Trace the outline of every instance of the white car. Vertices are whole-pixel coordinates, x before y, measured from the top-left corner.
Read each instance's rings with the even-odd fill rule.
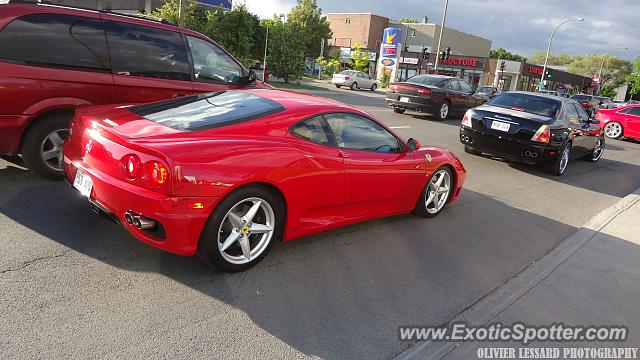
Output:
[[[332,78],[332,83],[338,88],[345,86],[351,88],[351,90],[362,89],[369,89],[374,92],[378,86],[376,80],[371,78],[367,73],[359,71],[351,70],[344,70],[338,74],[334,74]]]
[[[622,107],[627,105],[628,104],[624,101],[626,100],[614,100],[613,103],[613,107],[616,108]]]

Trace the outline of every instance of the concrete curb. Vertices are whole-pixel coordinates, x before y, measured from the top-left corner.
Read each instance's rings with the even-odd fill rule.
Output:
[[[616,217],[640,201],[640,187],[612,206],[602,211],[590,220],[577,232],[563,241],[540,260],[529,266],[517,275],[500,286],[454,318],[450,322],[464,322],[475,325],[486,324],[498,314],[551,274],[557,268],[591,240],[601,230]],[[424,359],[441,359],[457,347],[461,343],[425,341],[407,349],[393,358],[393,360]]]

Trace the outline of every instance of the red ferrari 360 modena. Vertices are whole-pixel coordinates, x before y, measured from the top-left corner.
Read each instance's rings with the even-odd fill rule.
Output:
[[[249,90],[208,93],[141,105],[101,106],[79,109],[70,125],[70,134],[64,143],[63,157],[66,179],[88,198],[93,209],[117,221],[142,242],[173,253],[184,255],[197,254],[207,262],[227,271],[242,271],[261,261],[275,240],[288,240],[344,225],[380,217],[412,212],[425,217],[434,217],[459,196],[466,172],[458,158],[448,150],[436,147],[421,147],[414,138],[406,141],[366,113],[341,103],[313,96],[275,90]]]

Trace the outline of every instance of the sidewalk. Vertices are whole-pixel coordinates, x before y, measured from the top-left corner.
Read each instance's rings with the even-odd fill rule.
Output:
[[[610,343],[595,342],[557,343],[533,343],[529,347],[640,347],[640,188],[610,208],[597,215],[574,235],[564,241],[542,259],[456,317],[453,321],[464,321],[471,325],[479,325],[499,322],[506,324],[521,322],[530,325],[549,325],[560,322],[570,325],[623,325],[629,327],[629,336],[626,342]],[[394,359],[477,359],[478,348],[497,347],[521,348],[518,343],[498,342],[466,342],[457,344],[449,342],[420,342]]]

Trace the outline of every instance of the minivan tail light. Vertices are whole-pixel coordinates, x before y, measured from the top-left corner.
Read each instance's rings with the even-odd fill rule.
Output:
[[[549,143],[550,139],[550,129],[548,125],[542,125],[537,131],[531,139],[531,141],[533,141],[543,143]]]
[[[462,126],[471,128],[472,126],[471,118],[473,113],[472,110],[467,110],[467,111],[464,115],[462,121]]]

